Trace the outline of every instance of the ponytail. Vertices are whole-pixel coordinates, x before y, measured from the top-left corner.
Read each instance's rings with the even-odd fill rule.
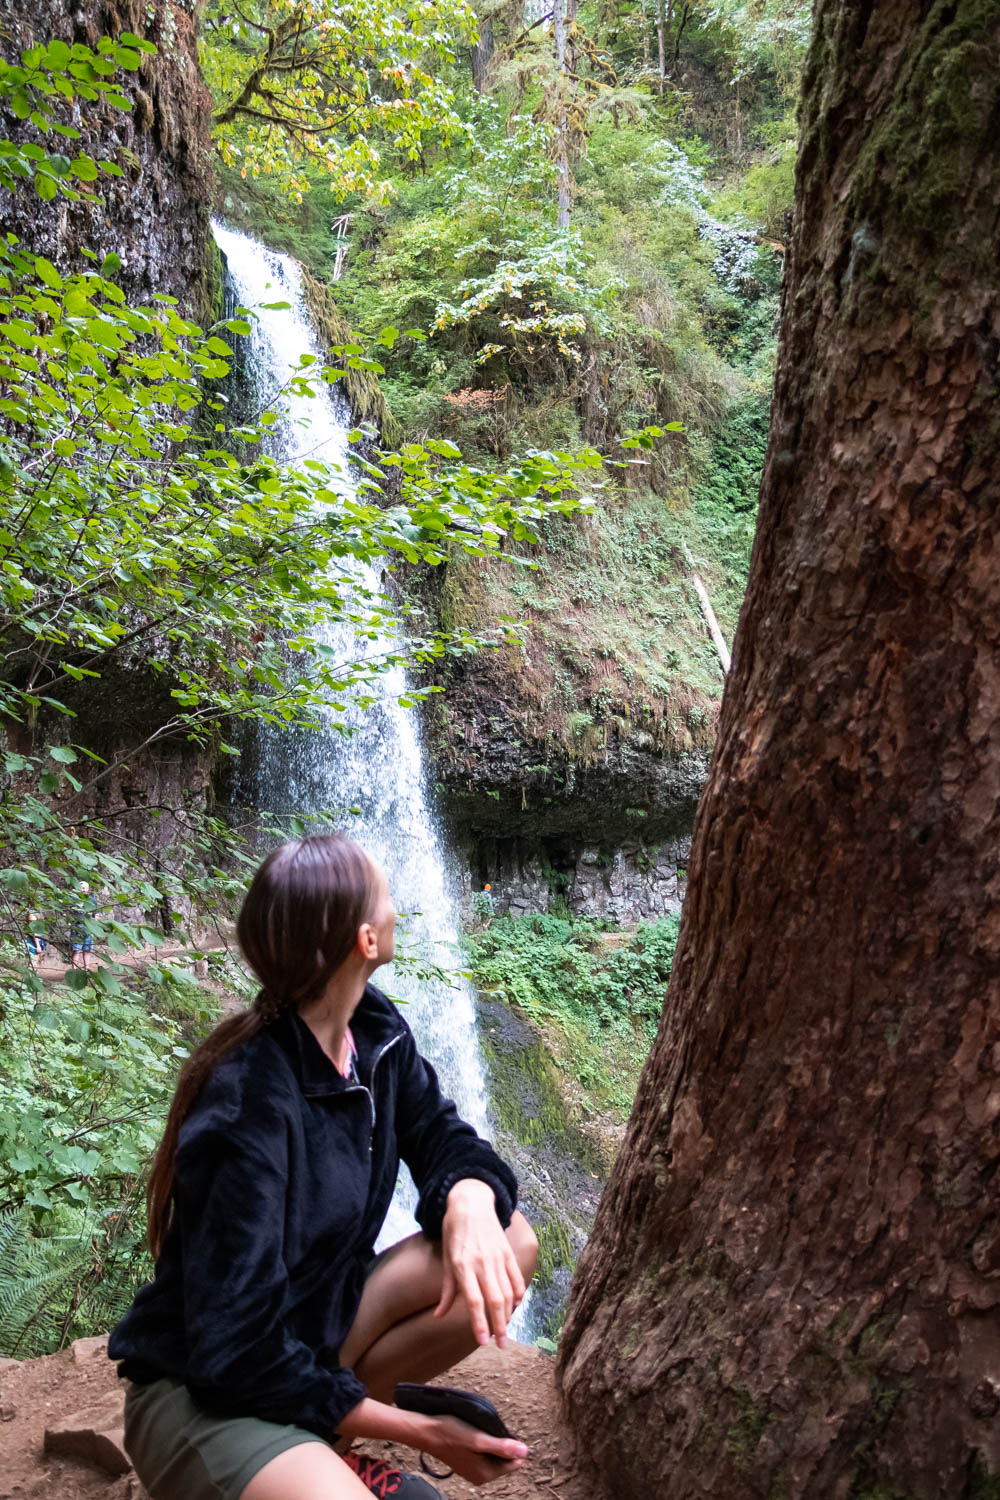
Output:
[[[206,1080],[223,1057],[261,1031],[267,1022],[262,1011],[256,1003],[250,1009],[229,1017],[216,1026],[187,1059],[181,1071],[167,1118],[164,1134],[156,1151],[147,1187],[147,1242],[155,1260],[161,1253],[171,1218],[175,1159],[181,1126],[190,1108]]]

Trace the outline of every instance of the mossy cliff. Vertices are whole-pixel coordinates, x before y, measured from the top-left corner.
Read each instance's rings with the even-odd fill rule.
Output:
[[[654,494],[608,495],[593,514],[550,523],[538,546],[524,549],[534,566],[454,558],[425,583],[420,604],[444,626],[484,630],[501,617],[521,621],[521,641],[471,657],[447,659],[438,679],[447,691],[429,700],[424,715],[426,747],[442,813],[464,850],[472,889],[491,884],[497,910],[544,910],[560,899],[573,910],[629,922],[678,909],[694,812],[705,779],[724,678],[692,581],[694,555],[727,637],[734,631],[743,580],[738,561],[718,547],[690,503],[674,511]]]
[[[123,80],[134,105],[128,112],[106,107],[78,118],[80,153],[117,162],[122,177],[100,177],[98,201],[40,200],[29,187],[5,196],[0,224],[26,247],[71,273],[89,265],[80,252],[115,253],[123,264],[117,278],[130,302],[141,305],[160,293],[176,298],[182,313],[207,323],[221,308],[221,263],[210,231],[210,100],[198,67],[194,7],[186,0],[88,0],[67,10],[42,0],[0,0],[0,46],[6,58],[17,58],[26,47],[56,39],[95,46],[100,38],[131,31],[154,42],[159,49]],[[144,841],[157,867],[187,858],[185,810],[211,805],[214,753],[176,739],[124,756],[173,714],[172,683],[132,658],[126,666],[106,668],[98,684],[88,679],[61,695],[73,715],[72,738],[86,743],[114,767],[85,794],[81,815],[100,819],[114,809],[116,836]],[[11,748],[31,752],[31,734],[24,726],[8,722],[3,728]],[[7,118],[4,132],[16,137],[19,122]]]
[[[572,1085],[554,1059],[555,1040],[524,1016],[503,1003],[483,998],[479,1004],[480,1038],[487,1069],[497,1148],[513,1165],[519,1180],[521,1205],[539,1238],[539,1259],[533,1293],[533,1326],[535,1331],[552,1337],[561,1326],[572,1273],[589,1232],[617,1144],[618,1120],[588,1128],[579,1099],[574,1100]]]
[[[194,4],[187,0],[91,0],[67,10],[39,0],[0,0],[0,43],[7,58],[17,57],[25,47],[55,39],[94,45],[100,37],[130,31],[149,39],[158,47],[127,80],[134,107],[128,113],[107,107],[83,123],[79,151],[115,161],[122,171],[121,178],[101,178],[99,202],[55,200],[46,204],[25,190],[4,205],[2,226],[63,269],[79,270],[81,248],[120,256],[122,287],[133,301],[149,300],[156,292],[174,296],[187,314],[204,319],[210,316],[218,290],[218,270],[209,227],[211,103],[197,63]]]

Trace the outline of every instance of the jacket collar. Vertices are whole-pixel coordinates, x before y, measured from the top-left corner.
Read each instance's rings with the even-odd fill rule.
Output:
[[[357,1087],[344,1078],[323,1051],[312,1032],[294,1009],[278,1015],[267,1030],[287,1055],[303,1094],[310,1097],[336,1094]],[[350,1025],[357,1049],[357,1070],[361,1084],[368,1085],[375,1060],[388,1043],[405,1031],[405,1024],[393,1005],[383,993],[369,983],[351,1019]]]

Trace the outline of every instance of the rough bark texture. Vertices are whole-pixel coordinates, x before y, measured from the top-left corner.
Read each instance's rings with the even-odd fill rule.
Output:
[[[481,95],[487,91],[489,69],[495,52],[495,46],[493,22],[491,16],[478,20],[478,40],[470,51],[470,62],[474,87]]]
[[[1000,994],[1000,402],[1000,9],[995,0],[819,2],[806,81],[795,234],[759,531],[710,780],[698,815],[680,948],[660,1033],[644,1074],[629,1133],[580,1268],[560,1354],[564,1398],[579,1439],[613,1496],[923,1500],[1000,1496]]]
[[[102,255],[114,250],[123,262],[121,285],[133,301],[148,301],[157,291],[177,297],[184,312],[205,319],[210,315],[213,291],[211,283],[212,245],[209,224],[211,181],[209,154],[210,98],[198,66],[192,3],[172,0],[88,0],[68,8],[54,0],[0,0],[0,47],[5,58],[17,58],[25,47],[57,38],[93,46],[101,36],[131,31],[158,44],[158,55],[147,57],[136,74],[122,74],[126,90],[135,101],[131,114],[108,108],[86,117],[77,150],[118,162],[124,176],[100,180],[101,203],[93,205],[59,199],[44,204],[29,188],[3,195],[0,223],[34,251],[46,255],[63,269],[77,270],[86,264],[79,255],[84,246]],[[2,129],[16,137],[19,123],[7,118]]]

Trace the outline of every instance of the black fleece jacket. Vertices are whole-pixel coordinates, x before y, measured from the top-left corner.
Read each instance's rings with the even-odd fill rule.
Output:
[[[167,1376],[184,1382],[198,1402],[210,1411],[298,1425],[329,1439],[366,1391],[351,1370],[340,1368],[338,1353],[355,1315],[373,1246],[393,1194],[400,1157],[406,1162],[420,1192],[416,1219],[429,1238],[439,1239],[449,1188],[465,1177],[479,1178],[493,1189],[500,1223],[507,1228],[517,1199],[514,1175],[441,1093],[434,1070],[418,1053],[412,1033],[393,1003],[370,984],[350,1024],[356,1045],[358,1083],[343,1079],[297,1014],[287,1013],[223,1059],[210,1076],[183,1125],[176,1157],[173,1220],[154,1274],[112,1333],[108,1351],[123,1376],[142,1384]]]

